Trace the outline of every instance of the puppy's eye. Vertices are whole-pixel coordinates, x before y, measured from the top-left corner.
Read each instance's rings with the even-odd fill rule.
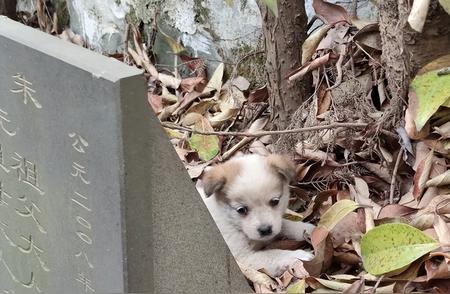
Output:
[[[277,206],[279,204],[280,198],[276,197],[274,198],[273,198],[269,201],[269,205],[273,207]]]
[[[241,206],[236,209],[236,210],[239,214],[243,215],[247,215],[248,213],[248,208],[245,206]]]

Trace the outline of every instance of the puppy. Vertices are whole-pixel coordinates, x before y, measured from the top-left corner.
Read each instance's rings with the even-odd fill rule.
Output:
[[[299,259],[304,260],[311,260],[314,256],[307,251],[299,250],[294,251],[275,249],[261,250],[266,245],[278,235],[284,235],[290,239],[303,240],[305,234],[310,234],[314,227],[310,224],[285,220],[283,216],[288,206],[289,196],[289,183],[295,174],[295,166],[291,161],[280,155],[274,155],[264,156],[254,154],[238,156],[226,162],[207,169],[199,185],[199,190],[204,199],[205,203],[236,260],[243,265],[257,270],[264,268],[271,276],[279,276]]]

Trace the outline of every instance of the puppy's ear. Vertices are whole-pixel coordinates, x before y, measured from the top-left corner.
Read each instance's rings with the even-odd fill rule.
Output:
[[[205,172],[202,178],[203,187],[206,197],[209,197],[216,192],[222,189],[226,183],[226,179],[225,175],[221,166],[216,166],[214,167],[208,168]]]
[[[294,177],[296,172],[296,168],[293,162],[285,155],[272,154],[267,157],[268,165],[272,168],[279,174],[288,182],[290,182]]]

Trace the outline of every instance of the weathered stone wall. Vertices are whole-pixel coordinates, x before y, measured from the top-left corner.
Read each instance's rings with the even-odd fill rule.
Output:
[[[215,61],[227,60],[232,56],[236,48],[255,48],[261,37],[261,20],[259,10],[255,0],[234,0],[232,6],[228,6],[224,0],[82,0],[67,0],[70,14],[70,22],[72,30],[85,38],[93,50],[110,53],[123,50],[126,21],[138,23],[142,22],[148,29],[156,13],[158,13],[158,27],[184,44],[195,56],[199,56]],[[370,0],[360,0],[358,4],[358,13],[361,18],[376,19],[376,9]],[[158,63],[171,65],[173,58],[165,53],[170,49],[158,37],[155,46]],[[34,0],[18,0],[17,10],[34,11]],[[312,0],[306,0],[306,10],[310,18],[313,14]],[[334,2],[349,8],[351,1],[338,1],[334,0],[328,2]]]

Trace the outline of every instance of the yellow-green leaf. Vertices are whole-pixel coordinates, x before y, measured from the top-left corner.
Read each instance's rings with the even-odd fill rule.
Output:
[[[263,0],[263,1],[267,6],[273,13],[276,17],[278,17],[278,13],[277,0]]]
[[[160,33],[163,35],[165,40],[170,47],[172,51],[172,53],[177,54],[178,54],[185,51],[185,48],[178,42],[170,36],[169,35],[165,33],[159,28]]]
[[[305,293],[306,285],[305,279],[300,279],[302,280],[299,280],[287,288],[287,292],[288,294]]]
[[[233,0],[225,0],[225,2],[228,6],[232,7],[233,5]]]
[[[396,271],[404,268],[422,256],[439,247],[439,243],[425,234],[421,231],[409,225],[400,223],[393,223],[378,226],[368,232],[362,237],[361,244],[361,252],[363,260],[363,264],[366,271],[373,275],[381,275]]]
[[[341,200],[337,202],[333,205],[322,215],[321,219],[318,224],[318,227],[323,227],[331,231],[336,225],[338,223],[349,213],[359,207],[357,203],[351,200],[345,199],[346,200]]]
[[[208,93],[214,90],[218,92],[220,92],[220,91],[222,87],[222,82],[224,71],[224,63],[220,63],[218,67],[217,67],[208,83],[204,89],[202,93]]]
[[[220,151],[219,146],[219,140],[218,136],[214,135],[208,135],[192,134],[188,141],[192,149],[196,150],[201,160],[208,161],[214,158]],[[196,122],[194,128],[201,131],[211,131],[213,130],[211,126],[206,118],[202,117],[201,119]]]
[[[439,108],[441,106],[447,106],[450,98],[450,75],[438,75],[437,72],[442,68],[450,66],[449,61],[449,55],[447,55],[435,60],[424,67],[414,79],[411,84],[411,88],[416,94],[418,101],[418,107],[415,119],[414,119],[417,131],[420,131],[422,128],[432,116]]]
[[[450,0],[439,0],[440,5],[441,5],[448,14],[450,14]]]

